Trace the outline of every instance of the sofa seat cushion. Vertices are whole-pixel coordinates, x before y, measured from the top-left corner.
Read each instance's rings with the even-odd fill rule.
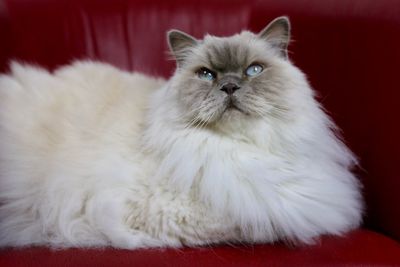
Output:
[[[137,267],[142,266],[188,266],[192,267],[199,266],[215,266],[219,267],[228,266],[321,266],[400,266],[400,243],[385,236],[369,230],[356,230],[343,237],[323,237],[316,245],[293,248],[289,248],[281,244],[271,245],[243,245],[229,246],[225,245],[205,248],[163,249],[151,249],[131,251],[127,250],[120,250],[108,248],[104,249],[80,249],[54,250],[43,248],[8,249],[0,251],[0,266],[28,267],[65,266],[133,266]]]

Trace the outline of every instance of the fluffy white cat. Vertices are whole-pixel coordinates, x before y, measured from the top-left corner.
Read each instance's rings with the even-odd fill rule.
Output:
[[[276,19],[257,35],[247,31],[230,37],[207,36],[201,41],[179,31],[170,31],[168,37],[171,50],[177,61],[177,70],[169,81],[121,71],[105,64],[85,61],[61,68],[51,73],[41,68],[13,63],[10,74],[0,76],[0,246],[42,245],[56,247],[110,246],[132,249],[141,247],[192,246],[224,242],[272,242],[278,240],[309,243],[322,234],[341,234],[358,226],[361,220],[362,202],[359,183],[351,171],[356,159],[335,134],[335,125],[322,110],[302,72],[288,60],[286,50],[289,40],[289,21],[285,16]]]

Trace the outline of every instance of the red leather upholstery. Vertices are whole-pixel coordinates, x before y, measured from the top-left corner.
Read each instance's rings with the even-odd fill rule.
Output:
[[[377,233],[364,230],[360,230],[349,234],[347,238],[325,238],[316,246],[297,248],[288,248],[282,245],[239,246],[235,248],[226,246],[220,246],[213,248],[201,248],[193,249],[189,248],[178,250],[143,250],[133,251],[108,249],[104,250],[93,250],[73,249],[58,251],[52,251],[41,248],[33,248],[21,250],[10,250],[0,254],[0,266],[26,267],[30,266],[51,267],[56,266],[60,267],[69,266],[94,266],[98,267],[107,266],[145,266],[152,267],[163,266],[186,267],[208,267],[222,266],[237,267],[256,267],[260,266],[279,267],[283,266],[294,267],[323,266],[400,266],[400,245],[394,241]]]
[[[398,72],[400,63],[400,4],[398,0],[279,0],[205,0],[199,1],[125,0],[5,0],[0,3],[0,70],[6,71],[9,60],[14,58],[43,65],[52,68],[78,58],[89,58],[102,60],[123,68],[140,71],[155,75],[169,76],[173,72],[174,63],[167,60],[166,52],[165,32],[171,28],[178,28],[199,37],[207,32],[218,35],[230,35],[244,28],[258,31],[275,16],[290,15],[293,27],[293,41],[289,49],[292,60],[307,73],[311,83],[318,91],[322,102],[342,129],[347,142],[360,158],[360,177],[363,181],[367,205],[366,218],[366,227],[400,241],[400,180],[398,168],[400,145],[399,101],[400,97]],[[0,265],[7,263],[21,266],[88,265],[110,265],[134,263],[152,266],[162,265],[167,262],[180,266],[246,266],[255,265],[282,266],[337,265],[399,264],[400,252],[398,243],[370,231],[357,231],[342,239],[325,239],[319,246],[291,250],[278,246],[257,246],[253,248],[235,248],[193,249],[160,251],[156,250],[131,252],[110,250],[96,251],[69,250],[54,253],[44,249],[9,250],[0,252]]]

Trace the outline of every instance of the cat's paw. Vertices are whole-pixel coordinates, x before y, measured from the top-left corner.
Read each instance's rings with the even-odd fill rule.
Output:
[[[111,245],[114,247],[124,249],[132,249],[156,247],[162,247],[163,245],[161,241],[154,238],[144,233],[136,231],[132,231],[130,232],[124,232],[117,235],[115,235],[110,238],[111,240]]]

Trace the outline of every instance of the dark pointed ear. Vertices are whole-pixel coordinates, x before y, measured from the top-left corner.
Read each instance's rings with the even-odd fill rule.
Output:
[[[190,51],[190,49],[197,45],[198,41],[193,37],[181,31],[177,30],[171,30],[167,32],[168,43],[169,47],[177,62],[178,66],[182,65],[183,62],[185,58]]]
[[[284,16],[275,19],[266,26],[258,35],[258,37],[266,41],[271,44],[273,48],[275,48],[279,50],[280,55],[286,59],[288,58],[287,48],[290,40],[290,23],[288,17]]]

